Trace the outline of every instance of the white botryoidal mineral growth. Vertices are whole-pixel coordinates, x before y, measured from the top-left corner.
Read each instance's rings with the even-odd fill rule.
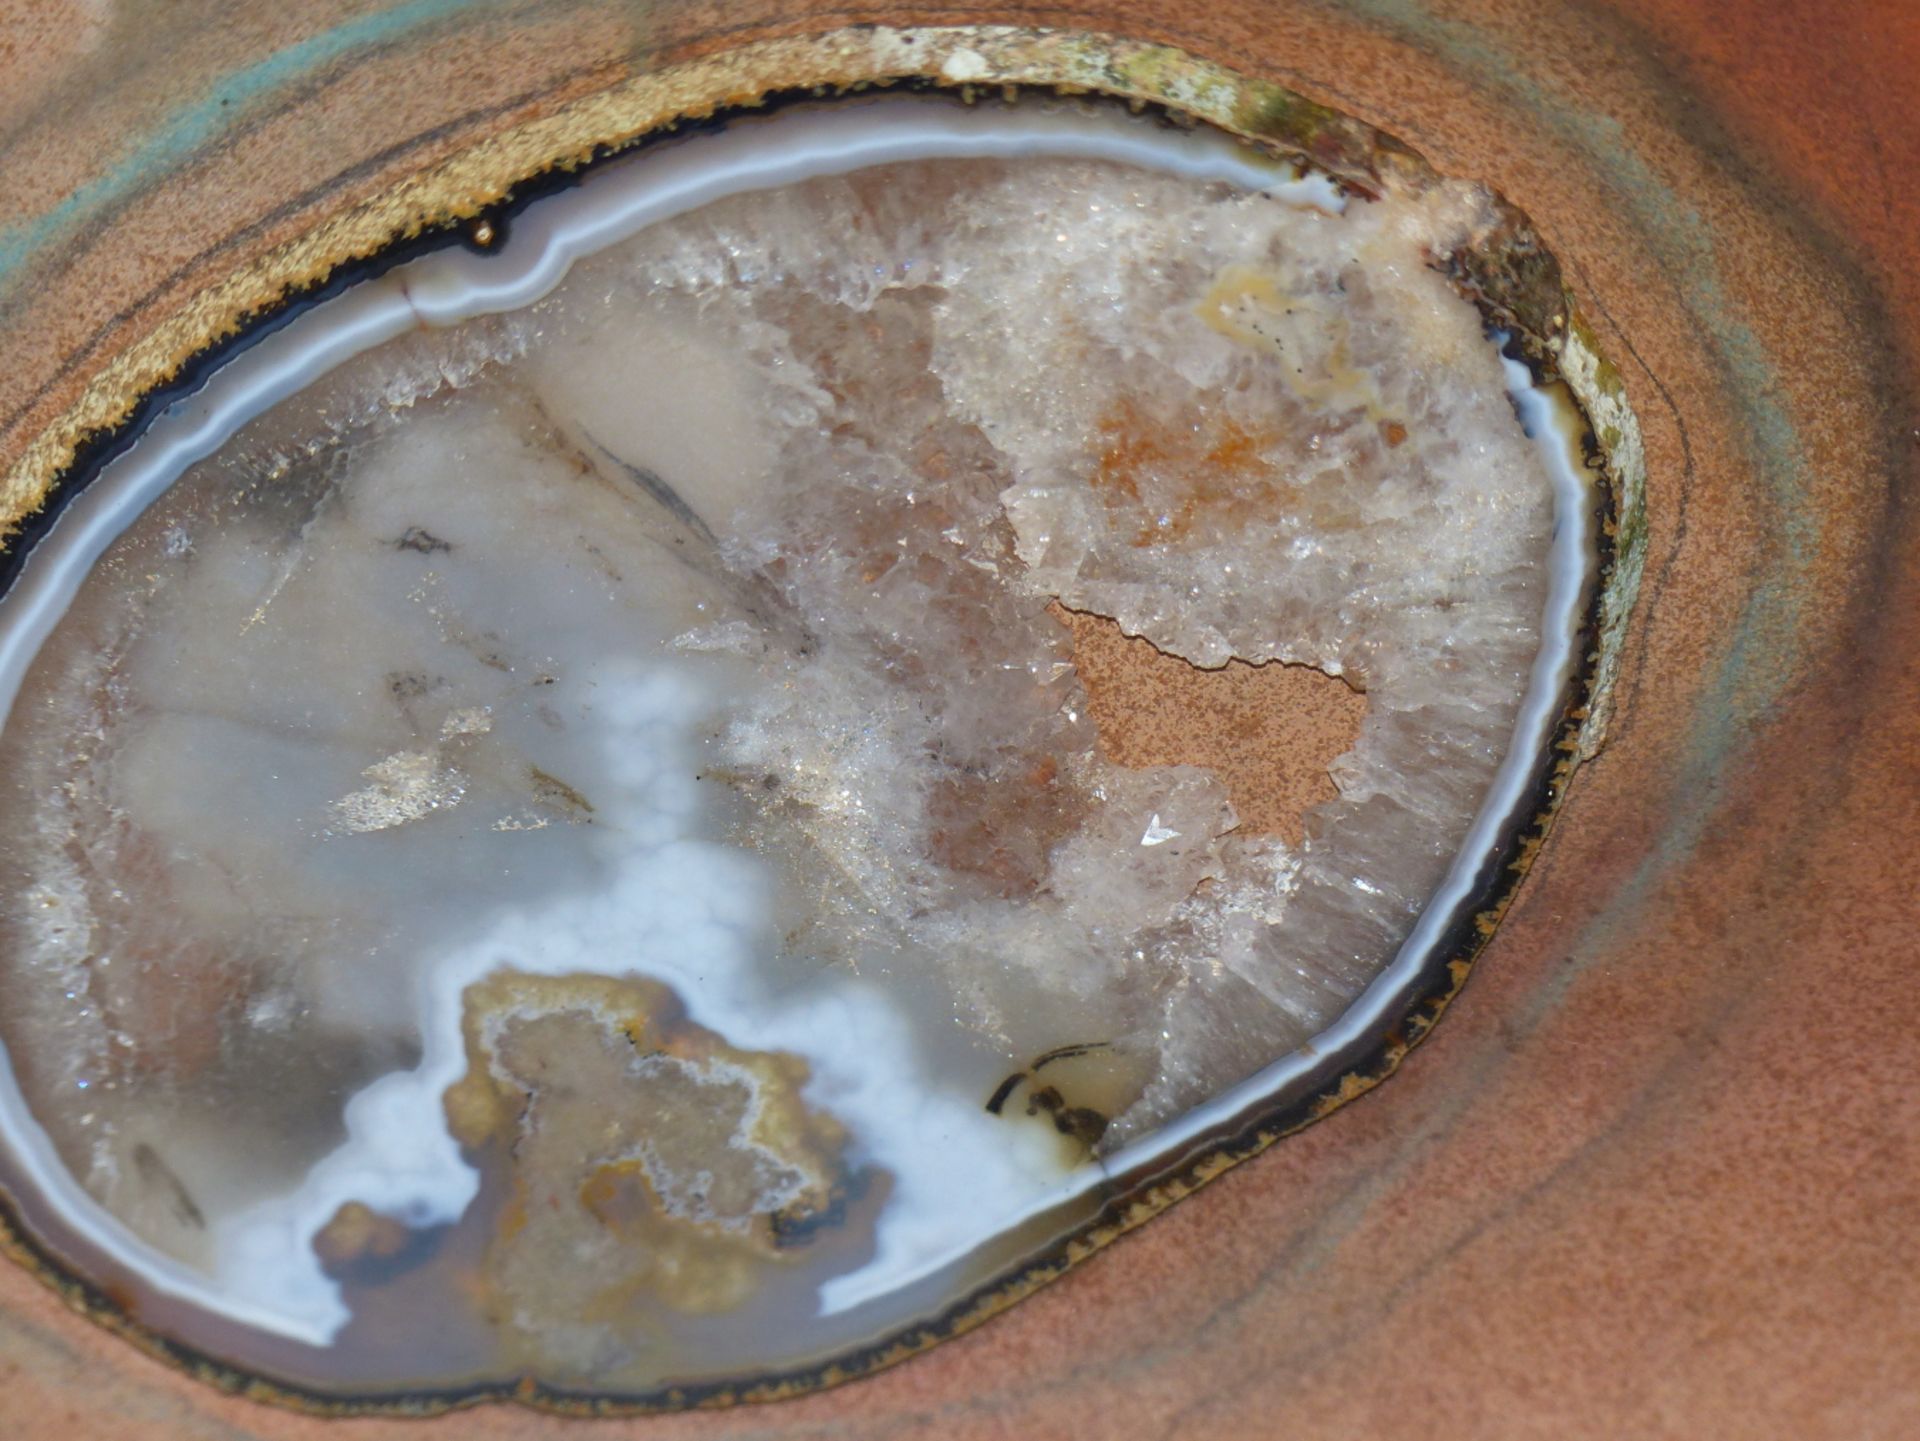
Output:
[[[1038,159],[903,164],[728,198],[659,224],[584,263],[532,309],[376,350],[256,424],[176,484],[109,551],[33,667],[0,739],[0,1033],[29,1105],[78,1182],[146,1243],[322,1340],[347,1314],[310,1248],[349,1201],[415,1226],[457,1221],[478,1185],[440,1110],[464,1070],[462,996],[492,973],[631,975],[670,986],[694,1022],[744,1052],[802,1057],[808,1102],[845,1130],[845,1166],[889,1175],[868,1266],[911,1266],[950,1244],[957,1184],[973,1227],[997,1225],[1077,1161],[1041,1116],[983,1111],[996,1080],[1057,1047],[1095,1045],[1107,1058],[1085,1144],[1132,1140],[1313,1037],[1391,960],[1461,844],[1506,750],[1540,638],[1554,497],[1478,315],[1433,266],[1487,220],[1483,194],[1463,185],[1331,212],[1115,163]],[[1302,840],[1244,831],[1222,777],[1197,766],[1122,767],[1105,756],[1056,600],[1201,667],[1273,660],[1315,667],[1365,692],[1365,716]]]

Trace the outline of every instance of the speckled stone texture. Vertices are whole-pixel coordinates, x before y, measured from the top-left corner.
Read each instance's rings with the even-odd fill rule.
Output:
[[[871,1380],[781,1406],[603,1424],[617,1437],[1905,1436],[1920,1410],[1920,1096],[1910,1079],[1920,786],[1920,548],[1912,490],[1920,464],[1920,200],[1906,180],[1920,160],[1908,84],[1920,67],[1920,16],[1906,0],[1512,5],[1496,0],[1227,4],[487,6],[178,5],[158,19],[115,4],[1,8],[0,226],[0,468],[8,464],[118,348],[250,257],[486,134],[664,61],[854,21],[1026,23],[1104,29],[1172,43],[1338,105],[1413,144],[1445,171],[1487,179],[1534,217],[1639,409],[1649,448],[1649,563],[1606,748],[1578,777],[1553,835],[1464,995],[1390,1083],[1235,1171],[988,1326]],[[580,1426],[501,1406],[433,1422],[322,1422],[219,1395],[128,1350],[15,1267],[0,1271],[0,1419],[31,1437],[554,1437]]]

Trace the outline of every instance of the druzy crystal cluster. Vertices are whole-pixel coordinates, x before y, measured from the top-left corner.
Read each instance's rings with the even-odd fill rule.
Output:
[[[774,1294],[794,1313],[846,1304],[1312,1039],[1395,955],[1461,844],[1508,746],[1540,636],[1554,499],[1480,320],[1440,266],[1490,218],[1467,185],[1331,209],[1116,163],[1038,159],[904,163],[732,197],[656,225],[590,260],[531,309],[396,341],[315,383],[186,474],[112,546],[41,653],[0,736],[0,1038],[32,1111],[77,1183],[141,1242],[311,1344],[350,1344],[383,1289],[429,1287],[470,1316],[453,1370],[504,1351],[566,1376],[616,1379],[686,1326]]]

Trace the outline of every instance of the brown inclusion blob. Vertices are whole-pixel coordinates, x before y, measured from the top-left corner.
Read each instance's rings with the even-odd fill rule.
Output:
[[[667,988],[632,978],[499,974],[466,990],[464,1028],[469,1070],[444,1098],[450,1129],[460,1143],[506,1172],[510,1198],[480,1267],[484,1309],[530,1362],[585,1377],[624,1370],[661,1326],[648,1315],[656,1311],[723,1313],[749,1298],[767,1267],[791,1262],[812,1235],[844,1211],[843,1128],[800,1098],[809,1068],[793,1055],[743,1052],[688,1020]]]
[[[1276,438],[1268,431],[1250,430],[1230,416],[1208,413],[1181,417],[1185,425],[1168,425],[1149,417],[1138,397],[1125,397],[1098,421],[1103,446],[1090,482],[1111,510],[1128,516],[1138,527],[1129,544],[1137,548],[1185,538],[1203,515],[1212,523],[1231,526],[1260,518],[1271,511],[1285,472],[1262,457]]]

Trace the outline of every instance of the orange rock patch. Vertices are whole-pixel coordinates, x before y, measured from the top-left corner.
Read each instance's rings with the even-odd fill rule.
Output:
[[[1256,665],[1236,660],[1209,671],[1162,652],[1143,638],[1125,636],[1115,620],[1054,606],[1051,612],[1073,632],[1075,667],[1087,692],[1103,753],[1117,764],[1132,767],[1185,764],[1212,768],[1227,786],[1244,831],[1300,841],[1306,812],[1337,795],[1328,767],[1355,742],[1367,700],[1348,683],[1312,667],[1274,662]]]

